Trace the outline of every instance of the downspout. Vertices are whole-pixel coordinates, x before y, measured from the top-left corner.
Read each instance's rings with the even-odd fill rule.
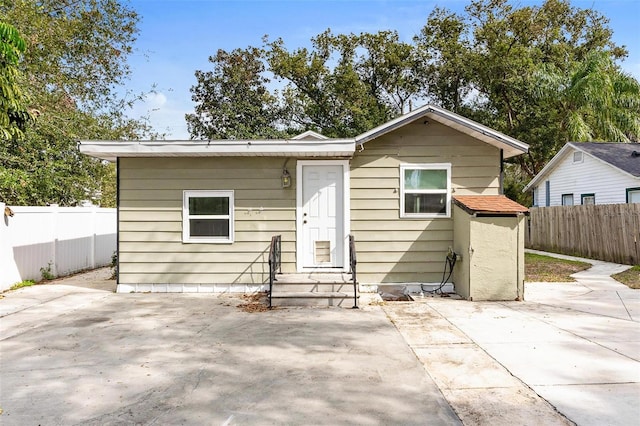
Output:
[[[120,252],[119,248],[120,236],[120,221],[119,217],[120,213],[120,157],[117,157],[116,160],[116,257],[116,293],[120,282],[119,278],[120,270]]]
[[[504,154],[503,149],[500,149],[500,164],[499,185],[499,193],[500,195],[504,195]]]

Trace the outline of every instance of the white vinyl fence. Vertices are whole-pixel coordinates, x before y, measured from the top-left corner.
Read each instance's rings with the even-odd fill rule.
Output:
[[[39,281],[42,277],[41,268],[50,268],[51,274],[57,277],[71,274],[78,271],[105,266],[111,263],[111,258],[116,248],[116,209],[89,207],[59,207],[55,205],[47,207],[10,207],[14,215],[12,217],[5,215],[5,204],[0,202],[0,288],[0,292],[25,279]]]

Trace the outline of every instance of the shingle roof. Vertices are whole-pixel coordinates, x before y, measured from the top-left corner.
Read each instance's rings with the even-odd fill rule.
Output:
[[[530,211],[527,208],[512,200],[503,195],[457,195],[452,197],[456,204],[470,213],[491,214],[510,214],[527,213]]]
[[[640,144],[634,143],[609,143],[587,142],[581,143],[571,142],[570,145],[614,166],[637,177],[640,177]]]

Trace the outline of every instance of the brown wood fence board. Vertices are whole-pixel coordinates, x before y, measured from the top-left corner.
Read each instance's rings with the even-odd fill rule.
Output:
[[[640,204],[613,204],[611,205],[602,205],[539,207],[530,209],[529,224],[525,242],[527,248],[548,251],[625,264],[640,264]]]

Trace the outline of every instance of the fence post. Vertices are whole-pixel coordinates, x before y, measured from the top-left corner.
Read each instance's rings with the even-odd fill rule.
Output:
[[[91,245],[90,264],[92,269],[96,269],[96,232],[97,222],[97,206],[93,205],[91,207]]]
[[[58,266],[57,263],[57,249],[59,239],[58,224],[58,204],[50,204],[51,214],[51,233],[53,242],[52,247],[51,259],[50,261],[52,264],[51,268],[51,272],[54,277],[57,277]]]

